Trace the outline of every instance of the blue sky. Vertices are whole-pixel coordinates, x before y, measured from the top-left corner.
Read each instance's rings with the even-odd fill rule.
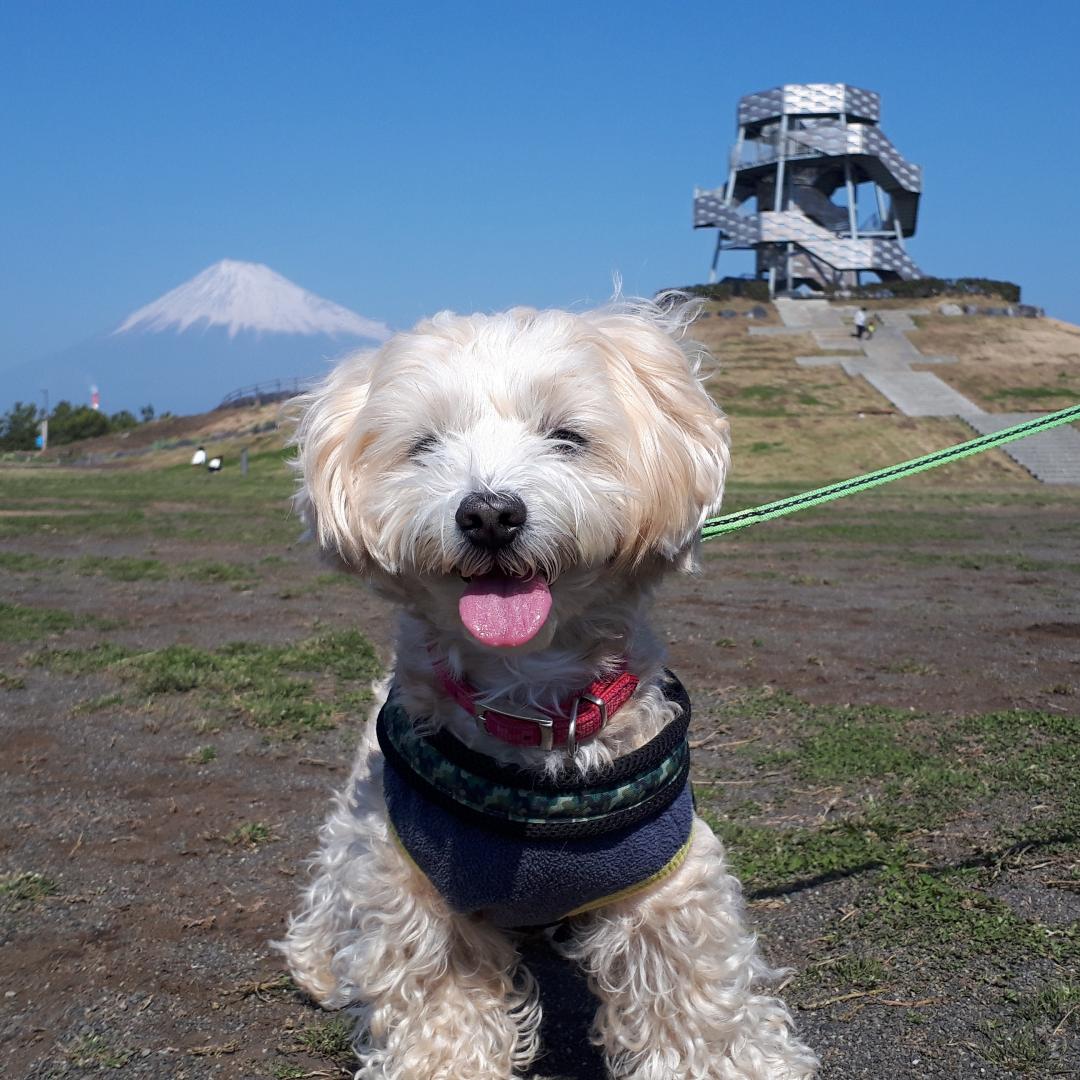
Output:
[[[400,328],[436,308],[493,309],[516,303],[563,305],[603,300],[617,271],[629,293],[705,280],[714,234],[689,228],[692,189],[722,181],[738,95],[787,81],[848,81],[883,94],[882,127],[906,157],[925,166],[925,188],[919,230],[909,249],[927,273],[1011,278],[1051,313],[1080,323],[1076,248],[1080,245],[1080,130],[1077,85],[1080,4],[1062,2],[850,4],[467,3],[6,2],[0,17],[0,369],[80,342],[222,257],[264,262],[308,289]],[[736,273],[748,266],[734,255],[724,266]]]

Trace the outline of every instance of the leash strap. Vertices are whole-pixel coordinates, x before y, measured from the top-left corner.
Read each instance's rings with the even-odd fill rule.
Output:
[[[922,472],[1073,421],[1080,421],[1080,404],[1069,407],[899,464],[753,508],[706,520],[701,533],[702,540],[708,540],[729,532],[866,490],[876,486]]]

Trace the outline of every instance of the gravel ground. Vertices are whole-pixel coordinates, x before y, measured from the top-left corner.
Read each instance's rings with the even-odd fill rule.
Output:
[[[292,989],[268,943],[281,934],[332,787],[345,776],[360,692],[347,680],[314,679],[314,691],[333,703],[332,726],[290,738],[251,723],[244,686],[220,674],[216,693],[150,688],[121,663],[76,671],[40,651],[89,650],[104,641],[140,653],[181,644],[210,652],[236,640],[277,647],[356,627],[386,656],[390,613],[357,586],[334,583],[304,547],[214,542],[213,559],[248,569],[234,581],[184,580],[175,569],[207,554],[206,541],[29,529],[0,537],[0,552],[42,560],[28,569],[0,563],[0,602],[71,613],[70,625],[26,630],[0,642],[1,790],[8,817],[0,845],[0,984],[0,1073],[14,1080],[114,1072],[130,1078],[287,1078],[349,1076],[345,1029]],[[897,724],[918,748],[957,718],[1026,712],[1075,724],[1080,700],[1079,498],[1032,508],[1023,498],[976,506],[941,502],[933,520],[909,519],[898,499],[840,508],[766,526],[709,546],[704,575],[672,583],[659,601],[659,622],[670,638],[671,662],[695,698],[699,792],[722,791],[715,813],[757,829],[813,831],[865,812],[887,778],[873,770],[803,783],[800,747],[820,745],[822,718],[857,706],[861,724]],[[973,867],[972,893],[1012,913],[1020,930],[1050,934],[1052,949],[966,948],[959,960],[943,952],[941,928],[929,917],[925,936],[878,917],[889,859],[836,866],[828,862],[746,864],[748,901],[771,960],[801,972],[787,992],[800,1029],[833,1078],[1078,1076],[1075,951],[1080,904],[1076,833],[1008,851],[1009,828],[1044,813],[1023,788],[957,796],[917,840],[928,867]],[[545,1077],[601,1078],[603,1068],[584,1042],[591,1009],[587,991],[538,941],[525,950],[545,989]],[[118,580],[77,570],[86,555],[152,560],[165,567],[163,579]],[[1066,989],[1030,1024],[1023,1010],[1046,985]],[[763,695],[797,719],[784,727]]]

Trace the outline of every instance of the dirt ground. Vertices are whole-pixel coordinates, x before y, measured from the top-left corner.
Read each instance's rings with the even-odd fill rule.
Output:
[[[931,492],[912,485],[764,525],[706,545],[703,575],[671,582],[656,607],[675,668],[692,694],[699,806],[727,840],[770,960],[796,971],[785,993],[803,1037],[821,1053],[825,1078],[1074,1076],[1080,1074],[1080,792],[1080,492],[1050,492],[1032,483],[1009,491]],[[315,1008],[291,986],[268,943],[282,933],[332,788],[343,781],[372,663],[357,660],[365,637],[386,658],[392,614],[353,582],[335,580],[294,537],[276,460],[254,470],[257,494],[203,489],[175,470],[134,489],[123,475],[0,472],[0,792],[8,815],[0,846],[0,1074],[15,1079],[114,1073],[134,1079],[349,1077],[348,1024]],[[536,942],[525,946],[545,985],[547,1054],[537,1076],[603,1077],[602,1067],[583,1044],[590,1011],[585,990]],[[744,504],[769,493],[735,492]]]

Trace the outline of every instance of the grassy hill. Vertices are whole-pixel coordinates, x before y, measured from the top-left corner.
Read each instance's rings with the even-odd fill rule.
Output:
[[[974,432],[959,420],[908,418],[896,412],[888,401],[862,378],[851,378],[838,367],[799,368],[794,357],[821,353],[811,335],[749,336],[747,326],[780,325],[771,304],[766,319],[719,318],[721,308],[743,312],[756,305],[754,301],[734,299],[720,303],[709,302],[690,333],[714,355],[706,385],[732,420],[734,447],[731,492],[736,497],[742,488],[792,491],[894,463],[971,438]],[[938,301],[924,305],[933,313],[915,318],[919,328],[910,338],[927,355],[955,355],[958,363],[934,370],[951,385],[988,411],[1050,411],[1080,401],[1080,328],[1054,319],[1010,319],[986,316],[946,317],[936,313]],[[52,449],[38,461],[150,468],[181,464],[199,443],[235,462],[244,447],[253,455],[278,449],[287,440],[290,423],[286,406],[280,403],[155,421],[130,431]],[[907,481],[917,486],[954,487],[997,485],[1033,485],[1037,482],[1000,451],[992,451]],[[915,306],[897,301],[867,301],[868,308]]]
[[[862,378],[851,378],[839,367],[799,368],[795,356],[822,354],[810,334],[760,337],[747,334],[748,319],[714,317],[720,309],[744,311],[756,305],[751,301],[732,300],[705,306],[709,315],[694,326],[692,335],[708,347],[716,362],[706,384],[733,421],[733,484],[775,484],[792,488],[810,486],[911,458],[973,437],[972,430],[957,419],[906,418]],[[924,354],[956,356],[958,362],[947,367],[915,365],[916,369],[931,370],[989,412],[1050,411],[1080,401],[1080,328],[1052,319],[1013,319],[985,316],[946,317],[936,313],[942,299],[926,307],[934,313],[914,319],[919,328],[910,338]],[[1000,451],[992,451],[907,481],[914,485],[949,486],[1037,483]],[[866,307],[915,307],[910,303],[867,301]],[[748,325],[778,325],[780,321],[770,305],[768,320],[755,320]]]

